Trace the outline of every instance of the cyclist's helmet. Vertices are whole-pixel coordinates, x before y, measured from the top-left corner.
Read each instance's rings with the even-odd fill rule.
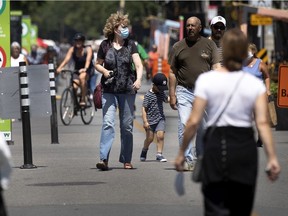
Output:
[[[85,40],[85,36],[81,33],[77,33],[75,34],[73,39],[75,40],[73,41],[80,40],[84,42]]]
[[[48,46],[47,48],[47,52],[54,52],[55,51],[53,47],[54,46]]]

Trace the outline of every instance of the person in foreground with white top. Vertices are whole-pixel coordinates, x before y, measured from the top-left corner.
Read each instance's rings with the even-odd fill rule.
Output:
[[[208,112],[207,128],[204,146],[204,151],[202,165],[202,192],[204,196],[204,211],[206,216],[210,215],[227,216],[250,216],[253,207],[258,169],[258,153],[254,137],[252,125],[254,112],[257,126],[262,140],[264,144],[267,161],[266,170],[268,179],[272,181],[276,181],[280,173],[280,166],[276,155],[267,113],[266,90],[264,84],[258,79],[252,75],[242,71],[242,64],[247,56],[248,41],[243,32],[239,29],[234,28],[226,32],[223,37],[223,67],[200,75],[196,82],[195,93],[196,97],[193,105],[193,109],[189,118],[185,131],[183,141],[175,161],[175,167],[177,171],[182,171],[185,158],[184,153],[191,139],[195,136],[197,129],[205,110]]]
[[[5,139],[2,133],[0,133],[0,193],[0,215],[3,216],[8,216],[4,200],[3,191],[8,189],[10,181],[12,169],[12,162],[10,148],[9,148]]]

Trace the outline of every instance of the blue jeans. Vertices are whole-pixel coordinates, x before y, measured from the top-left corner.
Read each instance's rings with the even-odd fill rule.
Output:
[[[178,116],[178,135],[179,145],[181,145],[182,144],[184,132],[187,120],[188,120],[190,115],[193,108],[193,103],[195,98],[194,91],[193,89],[188,89],[182,86],[178,85],[177,84],[176,91],[177,98]],[[185,157],[188,157],[192,159],[192,160],[197,158],[197,155],[201,155],[203,152],[203,143],[202,139],[204,130],[206,123],[205,116],[200,123],[199,127],[198,128],[196,136],[192,139],[188,147],[185,152]]]
[[[119,162],[124,163],[130,163],[132,159],[133,145],[133,116],[134,106],[136,95],[134,94],[123,94],[103,93],[102,98],[102,112],[103,118],[101,135],[100,144],[100,160],[109,160],[109,155],[115,136],[115,120],[117,108],[118,106],[119,110],[120,134],[121,142],[121,147],[119,159]]]

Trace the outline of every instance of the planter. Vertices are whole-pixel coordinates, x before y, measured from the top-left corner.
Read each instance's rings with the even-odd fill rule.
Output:
[[[277,123],[276,128],[275,126],[276,131],[284,130],[288,130],[288,108],[285,108],[279,107],[276,105],[275,105],[277,116]]]

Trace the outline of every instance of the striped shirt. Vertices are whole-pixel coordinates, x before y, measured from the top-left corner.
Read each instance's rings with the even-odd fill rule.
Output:
[[[168,102],[168,97],[164,92],[160,92],[156,93],[151,91],[153,90],[148,90],[144,97],[143,103],[143,107],[145,108],[147,116],[148,123],[151,125],[156,124],[161,120],[165,120],[165,117],[163,109],[163,102]]]

